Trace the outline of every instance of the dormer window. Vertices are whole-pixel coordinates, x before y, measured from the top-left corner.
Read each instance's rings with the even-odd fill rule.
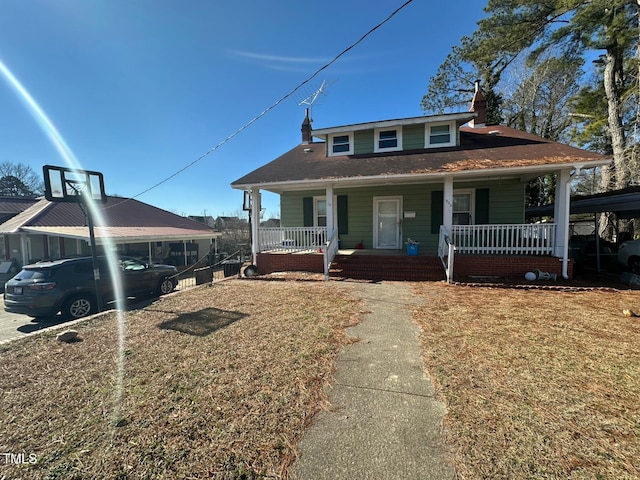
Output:
[[[426,143],[425,148],[436,147],[455,146],[455,138],[453,124],[451,123],[446,123],[442,124],[426,124]]]
[[[380,128],[375,130],[375,139],[374,152],[383,152],[401,150],[402,148],[402,132],[401,128]]]
[[[344,155],[349,155],[353,154],[353,133],[348,133],[346,134],[341,134],[331,135],[329,141],[329,149],[330,147],[329,156]]]

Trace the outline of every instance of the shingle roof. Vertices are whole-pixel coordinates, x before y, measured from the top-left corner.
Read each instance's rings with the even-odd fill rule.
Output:
[[[433,148],[398,152],[326,157],[324,142],[301,144],[278,158],[233,182],[232,186],[239,188],[255,185],[332,179],[337,181],[362,177],[417,175],[425,176],[506,168],[520,170],[529,167],[587,163],[595,165],[609,163],[610,159],[599,154],[548,140],[504,126],[491,126],[479,128],[461,127],[460,132],[460,145],[455,147]]]
[[[118,197],[108,197],[106,204],[98,204],[98,214],[94,216],[96,238],[107,237],[123,241],[146,240],[212,238],[219,234],[212,229],[203,224],[144,203],[136,200]],[[14,217],[0,225],[0,233],[15,233],[19,231],[26,231],[77,238],[88,238],[88,229],[85,215],[80,206],[74,203],[50,202],[45,199],[41,199]]]

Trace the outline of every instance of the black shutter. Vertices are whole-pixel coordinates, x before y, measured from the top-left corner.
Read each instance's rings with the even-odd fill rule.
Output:
[[[475,224],[489,224],[489,188],[483,188],[481,189],[476,189],[475,194]]]
[[[443,223],[443,191],[431,191],[431,234],[439,234],[440,227]]]
[[[337,195],[337,210],[338,234],[348,234],[348,199],[347,195]]]
[[[313,197],[303,197],[303,227],[313,227],[314,225],[313,210],[314,212],[313,203]]]

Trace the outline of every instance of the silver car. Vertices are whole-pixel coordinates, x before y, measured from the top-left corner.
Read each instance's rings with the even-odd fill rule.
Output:
[[[640,239],[628,241],[621,244],[618,251],[618,262],[635,274],[640,274]]]

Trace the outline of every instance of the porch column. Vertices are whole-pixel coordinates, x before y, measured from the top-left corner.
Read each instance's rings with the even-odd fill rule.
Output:
[[[27,239],[27,234],[25,233],[21,233],[20,236],[20,245],[23,265],[28,265],[29,263],[29,251]]]
[[[562,258],[563,264],[563,276],[567,276],[566,266],[568,261],[569,222],[570,206],[570,192],[571,170],[566,169],[561,171],[557,174],[556,185],[554,209],[554,220],[556,224],[556,235],[554,249],[554,256]]]
[[[257,255],[260,251],[259,240],[259,230],[261,206],[260,192],[259,188],[252,188],[250,192],[251,206],[251,239],[252,263],[257,266]]]
[[[451,235],[451,233],[453,222],[453,177],[449,176],[444,178],[443,199],[443,223],[449,235]]]
[[[327,238],[328,242],[333,234],[335,222],[334,216],[333,193],[333,185],[328,185],[326,188],[326,218]]]

